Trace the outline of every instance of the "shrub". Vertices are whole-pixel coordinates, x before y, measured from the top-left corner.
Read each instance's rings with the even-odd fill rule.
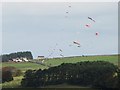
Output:
[[[13,79],[13,77],[18,76],[20,76],[22,74],[21,70],[20,70],[16,68],[11,66],[6,66],[8,67],[3,67],[2,70],[2,82],[6,82],[14,80]]]
[[[2,71],[2,81],[3,83],[6,82],[12,81],[13,79],[12,73],[9,71]]]
[[[13,77],[20,76],[22,73],[22,71],[12,66],[6,66],[8,67],[4,67],[3,66],[2,71],[7,71],[11,72]]]
[[[36,87],[36,84],[39,84],[35,82],[37,78],[36,79],[35,75],[36,77],[35,72],[34,70],[27,70],[25,73],[25,78],[21,80],[23,81],[21,83],[23,87],[28,86],[29,87],[33,86],[31,87]]]

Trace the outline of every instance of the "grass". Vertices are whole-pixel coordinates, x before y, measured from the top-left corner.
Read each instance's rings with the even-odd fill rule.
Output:
[[[118,56],[116,55],[112,55],[110,56],[94,56],[80,57],[70,57],[61,59],[57,58],[55,59],[50,59],[47,61],[45,61],[45,63],[52,66],[56,66],[61,64],[64,63],[75,63],[83,61],[107,61],[112,63],[116,65],[118,65]]]
[[[0,87],[5,88],[16,88],[20,87],[22,78],[24,77],[22,76],[18,76],[20,77],[14,77],[14,80],[9,82],[6,82],[2,84],[0,84]]]
[[[118,65],[118,56],[116,55],[111,55],[109,56],[89,56],[85,57],[87,56],[83,57],[70,57],[60,58],[56,58],[45,60],[45,61],[44,63],[48,65],[55,66],[59,65],[63,63],[75,63],[83,61],[107,61],[112,63],[116,65]],[[23,71],[21,72],[24,72],[29,69],[44,69],[49,67],[45,66],[42,66],[42,65],[29,62],[19,63],[8,62],[4,62],[3,64],[2,62],[2,67],[9,66],[13,66],[21,70]],[[10,82],[6,82],[2,84],[1,83],[0,86],[2,85],[4,89],[5,88],[13,88],[20,87],[20,83],[23,77],[24,76],[19,76],[21,77],[14,77],[14,80]],[[63,88],[67,87],[65,88],[72,88],[70,87],[76,88],[78,87],[79,89],[79,86],[75,86],[67,85],[63,84],[63,85],[59,85],[55,86],[57,85],[53,86],[55,85],[50,86],[46,86],[46,88],[55,87],[60,87],[62,86]]]
[[[9,66],[13,66],[23,71],[25,71],[29,69],[40,69],[38,68],[44,69],[48,67],[42,66],[42,65],[29,62],[23,62],[19,63],[9,62],[4,62],[3,64],[2,62],[2,67]]]
[[[118,65],[118,56],[116,55],[112,55],[110,56],[94,56],[80,57],[72,57],[60,58],[56,58],[45,60],[45,62],[44,63],[48,65],[55,66],[59,65],[63,63],[75,63],[83,61],[107,61],[112,63],[116,65]],[[21,71],[25,71],[29,69],[40,69],[38,68],[44,69],[49,67],[47,67],[42,65],[29,62],[13,63],[15,62],[4,62],[3,64],[2,62],[2,67],[9,66],[13,66],[17,68],[23,70]]]

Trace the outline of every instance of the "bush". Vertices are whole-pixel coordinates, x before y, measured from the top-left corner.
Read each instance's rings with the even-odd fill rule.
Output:
[[[12,73],[9,71],[2,71],[2,83],[12,81],[13,79]]]
[[[30,51],[26,51],[24,52],[20,52],[12,53],[8,54],[0,55],[0,57],[3,63],[4,62],[8,62],[10,60],[17,58],[26,57],[28,59],[33,59],[32,53]]]
[[[17,69],[13,74],[14,77],[19,76],[21,76],[23,74],[21,70]]]
[[[8,67],[4,67],[3,66],[2,71],[7,71],[11,72],[13,77],[19,76],[22,75],[22,71],[12,66],[6,66]]]
[[[37,78],[35,74],[35,71],[33,70],[27,70],[25,73],[25,78],[21,80],[23,81],[21,83],[23,87],[28,86],[29,87],[33,86],[31,87],[36,87],[37,84],[39,84],[39,81],[38,83],[34,82],[38,79]]]
[[[6,82],[14,80],[13,79],[13,77],[20,76],[22,74],[21,70],[20,70],[16,68],[11,66],[6,66],[8,67],[3,67],[2,70],[2,82]]]

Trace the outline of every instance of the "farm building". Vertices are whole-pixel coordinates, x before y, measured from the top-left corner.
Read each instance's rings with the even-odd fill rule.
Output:
[[[39,56],[38,55],[37,59],[41,60],[46,58],[43,56]]]
[[[25,62],[26,62],[30,61],[26,58],[23,58],[21,59]]]

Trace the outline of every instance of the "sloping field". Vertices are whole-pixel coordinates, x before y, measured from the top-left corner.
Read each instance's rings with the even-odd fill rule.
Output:
[[[112,55],[108,56],[110,55],[106,56],[105,55],[103,56],[90,56],[78,57],[80,56],[76,57],[69,57],[61,58],[49,59],[46,61],[45,62],[46,64],[50,64],[52,66],[61,65],[59,64],[66,63],[73,63],[85,61],[107,61],[112,63],[116,65],[118,65],[118,55]]]
[[[9,66],[13,66],[23,71],[25,71],[29,69],[41,69],[39,68],[43,69],[48,68],[48,67],[40,65],[35,63],[27,62],[20,62],[22,63],[18,62],[20,63],[8,62],[4,62],[6,63],[2,63],[2,67]]]
[[[70,57],[60,58],[54,58],[45,60],[44,64],[52,66],[56,66],[61,64],[64,63],[73,63],[87,61],[107,61],[112,63],[116,65],[118,65],[118,55],[111,55],[109,56],[87,56],[81,57],[83,56],[79,57],[81,56],[74,57]],[[13,66],[22,70],[23,71],[25,71],[29,69],[40,69],[38,68],[44,69],[49,67],[38,64],[29,62],[16,63],[12,62],[4,62],[3,64],[2,62],[2,67],[7,66]],[[37,60],[32,60],[35,61],[39,61]]]

